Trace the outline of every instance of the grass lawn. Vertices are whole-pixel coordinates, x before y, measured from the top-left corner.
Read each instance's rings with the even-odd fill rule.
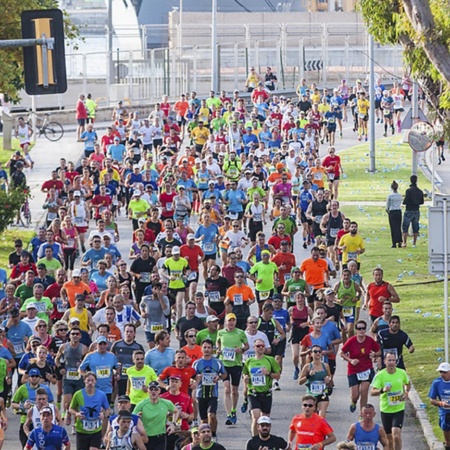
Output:
[[[377,172],[373,173],[367,172],[370,166],[369,145],[365,144],[359,145],[339,153],[345,173],[340,185],[340,198],[346,201],[351,200],[353,196],[366,201],[384,201],[390,190],[390,184],[395,179],[399,185],[399,192],[403,193],[409,186],[409,179],[411,172],[411,150],[408,144],[401,144],[398,135],[394,137],[376,141],[376,166]],[[420,174],[418,185],[423,189],[431,190],[431,185],[425,177]]]
[[[358,222],[360,235],[365,239],[366,251],[361,258],[361,273],[366,284],[372,281],[371,270],[379,265],[384,269],[384,279],[392,283],[400,296],[401,302],[395,306],[395,312],[401,316],[403,330],[408,333],[415,346],[415,353],[411,355],[404,350],[406,368],[416,389],[427,406],[427,410],[436,435],[442,440],[443,436],[438,424],[438,408],[429,406],[427,395],[432,380],[437,377],[436,368],[445,354],[434,349],[444,347],[443,283],[438,277],[428,274],[428,235],[426,209],[422,208],[420,239],[416,248],[390,249],[391,244],[388,218],[383,207],[344,206],[342,209],[345,215]]]
[[[17,230],[9,229],[2,233],[0,240],[0,267],[3,268],[9,272],[8,265],[8,255],[14,251],[14,239],[21,239],[24,245],[24,249],[28,249],[28,244],[35,234],[35,232],[30,230]]]
[[[12,145],[13,149],[11,150],[4,150],[3,147],[3,137],[0,137],[0,163],[4,164],[5,163],[11,158],[11,156],[15,151],[20,150],[19,140],[14,138],[12,140]],[[30,151],[32,149],[33,143],[30,147]]]

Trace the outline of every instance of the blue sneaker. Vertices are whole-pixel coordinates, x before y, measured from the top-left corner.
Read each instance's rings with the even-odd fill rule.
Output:
[[[236,411],[232,411],[230,417],[230,419],[233,425],[234,425],[238,422],[237,421]]]
[[[243,414],[247,412],[248,408],[248,401],[246,398],[243,403],[241,407],[241,411]]]
[[[352,413],[356,411],[356,403],[352,402],[349,409],[350,409],[350,413],[351,411]]]
[[[298,380],[300,372],[299,368],[297,367],[295,367],[293,375],[293,380]]]
[[[233,425],[233,423],[231,415],[228,415],[226,420],[225,425]]]

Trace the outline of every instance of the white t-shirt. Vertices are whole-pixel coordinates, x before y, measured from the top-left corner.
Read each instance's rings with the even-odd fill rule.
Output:
[[[264,341],[265,347],[267,349],[271,348],[271,346],[269,342],[266,334],[258,330],[255,335],[250,335],[246,330],[245,333],[246,335],[248,340],[249,348],[250,349],[245,352],[244,353],[244,358],[245,360],[249,358],[250,357],[255,356],[254,344],[257,339],[260,339]]]

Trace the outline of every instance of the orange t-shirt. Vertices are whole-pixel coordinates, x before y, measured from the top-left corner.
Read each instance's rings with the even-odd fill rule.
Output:
[[[198,359],[201,359],[203,356],[201,347],[198,345],[194,345],[194,348],[189,348],[188,344],[180,349],[185,351],[190,361],[188,364],[189,367],[192,367],[193,363]]]
[[[243,285],[240,287],[236,286],[238,285],[233,285],[228,289],[226,293],[226,297],[230,299],[231,303],[234,305],[236,297],[234,296],[242,296],[242,300],[243,302],[247,302],[254,299],[256,297],[255,296],[252,289],[247,285]]]
[[[73,281],[69,281],[65,283],[64,283],[63,287],[66,291],[68,298],[69,303],[71,308],[75,307],[75,298],[76,294],[83,294],[87,295],[91,294],[91,291],[88,285],[82,282],[81,282],[77,285],[75,285]]]
[[[325,272],[327,272],[328,266],[325,260],[320,259],[314,262],[312,258],[308,258],[302,262],[300,269],[303,274],[304,274],[304,278],[307,284],[312,286],[316,289],[323,288],[325,280]]]
[[[164,380],[169,379],[171,375],[179,375],[181,378],[181,383],[180,391],[184,393],[189,395],[190,380],[195,377],[196,373],[194,369],[190,367],[186,367],[182,369],[180,369],[174,366],[171,366],[164,369],[159,377],[160,380]]]
[[[296,448],[301,444],[308,444],[313,445],[322,442],[328,434],[333,433],[333,430],[326,420],[326,419],[315,413],[310,418],[306,418],[303,414],[299,414],[293,417],[290,426],[290,430],[296,432]]]
[[[108,339],[110,342],[114,342],[118,341],[122,339],[121,330],[116,326],[118,325],[114,324],[112,325],[108,325],[110,326],[110,330],[108,335]]]
[[[274,171],[268,178],[268,181],[271,183],[277,182],[277,181],[281,180],[281,176],[285,174],[286,174],[288,179],[289,181],[292,177],[292,175],[290,173],[286,172],[282,172],[281,175],[278,171]]]
[[[326,169],[323,167],[318,168],[314,167],[310,169],[310,173],[312,174],[312,179],[313,183],[317,185],[320,189],[324,189],[324,180],[326,177]]]
[[[174,106],[173,108],[179,116],[184,117],[186,113],[189,108],[189,106],[188,102],[184,101],[177,101]]]

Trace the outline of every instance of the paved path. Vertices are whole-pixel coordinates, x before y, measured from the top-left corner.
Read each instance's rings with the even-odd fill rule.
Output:
[[[42,219],[43,213],[41,206],[45,198],[39,189],[42,182],[49,178],[50,170],[57,166],[60,157],[75,161],[80,157],[81,151],[80,144],[76,143],[73,133],[67,133],[62,140],[57,143],[50,143],[41,137],[33,150],[33,158],[36,162],[34,171],[27,170],[27,176],[31,185],[34,198],[31,203],[34,220]],[[306,389],[297,385],[292,379],[291,351],[288,346],[285,362],[285,370],[281,379],[281,391],[274,393],[274,404],[272,414],[274,423],[272,429],[273,433],[286,437],[290,420],[296,414],[300,412],[300,399]],[[330,424],[334,427],[338,441],[345,439],[347,430],[351,423],[357,420],[357,413],[349,413],[349,390],[347,386],[345,371],[345,364],[338,358],[338,368],[336,376],[336,387],[331,398],[328,417]],[[237,425],[232,427],[224,427],[225,414],[222,401],[220,401],[219,413],[219,442],[229,450],[241,450],[245,447],[244,443],[250,436],[250,419],[248,414],[242,415],[239,411]],[[409,404],[404,429],[404,449],[427,450],[422,430],[418,425],[413,409]],[[8,414],[10,418],[9,428],[6,434],[4,446],[5,450],[17,450],[17,439],[19,419],[16,415]],[[131,235],[130,224],[122,215],[118,220],[121,237],[119,245],[122,254],[128,254],[129,244]],[[338,141],[336,147],[340,150],[347,148],[358,143],[348,124],[344,130],[344,138]],[[302,249],[297,238],[295,255],[298,263],[309,256],[308,252]],[[138,335],[139,342],[144,342],[142,330]],[[372,398],[368,400],[378,406],[378,398]],[[411,358],[407,357],[407,365],[413,363]],[[377,125],[378,132],[381,137],[382,130]],[[380,420],[379,413],[375,419]]]

